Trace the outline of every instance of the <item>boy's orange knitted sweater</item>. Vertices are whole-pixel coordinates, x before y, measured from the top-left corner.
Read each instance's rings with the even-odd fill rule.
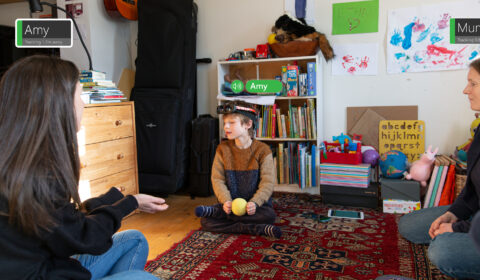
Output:
[[[273,158],[269,146],[262,142],[253,139],[251,146],[245,149],[241,149],[236,146],[234,140],[225,140],[217,148],[212,168],[212,183],[215,194],[221,204],[239,197],[261,206],[265,203],[271,206],[271,196],[273,192],[275,182]]]

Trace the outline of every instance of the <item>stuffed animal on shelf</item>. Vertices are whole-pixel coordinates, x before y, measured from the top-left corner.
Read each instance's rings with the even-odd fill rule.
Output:
[[[437,153],[439,148],[438,147],[432,152],[432,146],[430,145],[425,153],[421,156],[419,160],[413,162],[410,168],[410,173],[406,172],[404,174],[406,179],[411,180],[419,181],[422,187],[427,187],[427,181],[430,177],[433,168],[433,164],[435,160],[435,156]]]
[[[275,27],[272,27],[272,32],[276,34],[274,39],[280,43],[287,43],[291,41],[311,41],[318,40],[320,50],[327,61],[333,58],[334,54],[333,50],[324,34],[316,31],[314,27],[307,25],[304,19],[298,19],[286,13],[278,18],[275,23]]]

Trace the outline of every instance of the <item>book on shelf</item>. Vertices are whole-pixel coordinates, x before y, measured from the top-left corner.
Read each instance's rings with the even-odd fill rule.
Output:
[[[106,79],[106,73],[104,72],[93,70],[82,70],[80,73],[80,79],[89,78],[98,79],[102,80]]]
[[[452,187],[454,183],[455,161],[452,159],[444,155],[438,155],[435,159],[434,166],[430,180],[424,200],[423,208],[433,207],[450,204],[450,202],[453,202],[451,198],[452,194]]]
[[[282,114],[280,115],[282,131],[282,136],[283,138],[287,138],[288,133],[287,131],[287,127],[285,117],[286,116]]]
[[[447,173],[449,168],[449,165],[444,165],[443,171],[441,177],[437,193],[434,200],[433,205],[434,207],[438,206],[441,196],[444,186],[446,178]]]
[[[454,160],[452,164],[451,162],[448,171],[446,180],[438,206],[444,206],[452,204],[454,200],[455,196],[455,184],[456,166]]]
[[[310,96],[315,96],[316,94],[316,63],[314,62],[308,62],[307,65],[307,95]]]
[[[278,148],[278,161],[279,179],[279,183],[282,184],[284,183],[284,154],[283,143],[279,143]]]
[[[298,96],[298,66],[296,65],[291,65],[287,66],[287,96]]]
[[[258,125],[256,132],[256,136],[262,138],[291,138],[312,139],[316,139],[316,122],[314,112],[314,101],[310,100],[302,105],[297,106],[289,104],[288,111],[283,114],[281,108],[277,104],[271,105],[262,105],[259,110]]]
[[[314,144],[306,143],[285,142],[285,143],[272,144],[271,147],[275,161],[275,169],[277,173],[276,177],[279,184],[298,184],[300,188],[317,187],[319,182],[318,179],[318,166],[320,161],[318,152],[316,152],[316,147]]]
[[[276,116],[276,111],[277,105],[278,104],[274,103],[271,109],[271,138],[275,138],[276,134],[276,123],[277,125]]]
[[[443,172],[444,167],[443,165],[439,165],[432,191],[430,199],[428,203],[428,207],[433,207],[434,205],[435,197],[437,196],[437,192],[441,179]]]
[[[122,101],[118,99],[107,100],[103,99],[90,99],[90,104],[94,104],[107,103],[117,103]]]
[[[276,108],[276,116],[277,124],[276,122],[277,127],[278,135],[279,138],[283,137],[283,130],[281,118],[281,113],[280,108]]]
[[[423,208],[427,208],[429,204],[435,182],[437,175],[439,167],[438,165],[434,165],[434,166],[428,187],[427,192],[425,196],[424,201]]]

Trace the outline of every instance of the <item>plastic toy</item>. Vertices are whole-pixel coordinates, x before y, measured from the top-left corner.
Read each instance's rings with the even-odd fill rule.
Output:
[[[344,147],[345,143],[349,143],[353,142],[352,141],[351,137],[342,133],[338,136],[333,136],[332,139],[334,142],[337,141],[341,144],[341,148],[342,152],[344,151]],[[346,141],[347,139],[347,142]]]
[[[382,175],[385,178],[398,179],[403,177],[403,174],[406,170],[408,161],[406,155],[402,152],[397,150],[393,150],[385,153],[381,155],[379,164]]]
[[[275,33],[271,33],[268,37],[269,38],[267,40],[269,44],[274,44],[279,42],[275,39],[276,34]]]
[[[362,153],[362,159],[363,163],[367,163],[371,165],[371,167],[375,167],[378,164],[380,156],[376,150],[374,149],[369,149]]]
[[[455,154],[461,161],[467,161],[467,153],[473,140],[473,138],[477,129],[480,124],[480,120],[479,113],[475,113],[475,115],[476,119],[472,122],[470,128],[471,138],[468,139],[468,141],[456,147]]]
[[[363,136],[364,135],[358,134],[353,134],[353,142],[356,143],[360,142],[361,143]]]
[[[264,58],[270,58],[270,52],[268,44],[258,44],[256,48],[256,57],[257,59]]]
[[[237,216],[241,216],[245,215],[246,211],[246,206],[247,202],[245,199],[241,198],[237,198],[232,201],[232,212]]]
[[[419,181],[422,187],[427,187],[427,181],[430,177],[433,168],[433,164],[435,160],[435,156],[437,153],[439,148],[438,147],[432,152],[432,146],[430,145],[425,153],[421,157],[420,159],[412,163],[410,169],[410,173],[406,172],[404,174],[406,179],[411,180]]]

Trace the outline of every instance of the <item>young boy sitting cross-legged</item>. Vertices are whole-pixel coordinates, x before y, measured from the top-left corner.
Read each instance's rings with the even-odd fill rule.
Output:
[[[212,183],[214,192],[220,204],[209,206],[197,206],[194,212],[198,217],[202,217],[201,222],[203,230],[215,232],[263,235],[279,238],[281,234],[281,229],[274,225],[276,215],[272,206],[272,194],[274,186],[274,169],[272,153],[268,145],[262,142],[252,139],[254,126],[256,119],[256,110],[247,103],[237,101],[226,103],[217,107],[217,114],[223,114],[225,136],[229,139],[220,144],[217,149],[212,168]],[[235,197],[247,200],[246,215],[237,216],[232,213],[232,201]]]

